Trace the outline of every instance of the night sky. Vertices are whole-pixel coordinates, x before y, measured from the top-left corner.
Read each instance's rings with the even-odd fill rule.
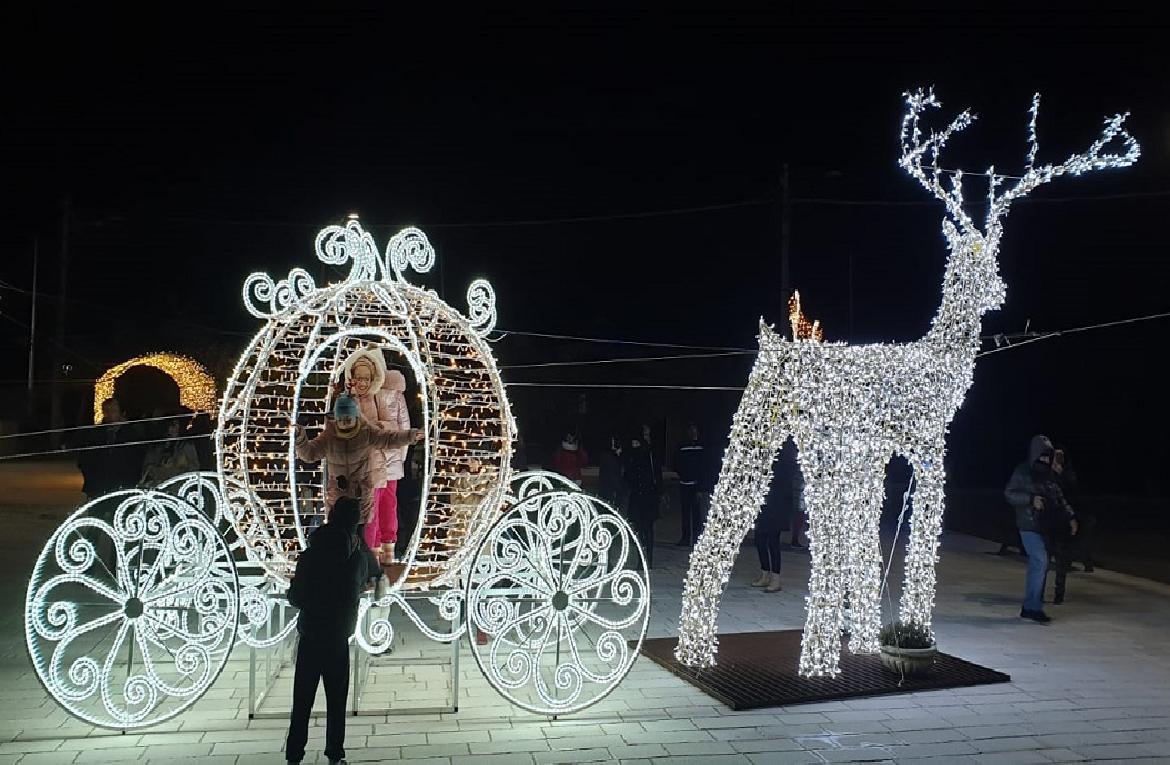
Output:
[[[72,380],[91,379],[112,363],[152,349],[184,350],[221,369],[257,326],[239,303],[241,281],[255,269],[281,277],[298,264],[327,279],[312,253],[314,232],[356,210],[381,243],[401,225],[420,225],[436,247],[441,267],[424,279],[460,307],[470,278],[491,278],[499,296],[499,325],[504,329],[696,345],[752,347],[759,317],[781,323],[779,190],[783,164],[791,166],[791,280],[832,341],[913,340],[925,331],[938,303],[944,259],[940,206],[896,166],[903,90],[933,84],[944,105],[938,126],[968,105],[981,115],[944,158],[951,167],[1019,172],[1026,156],[1027,111],[1033,91],[1041,91],[1040,161],[1059,161],[1093,141],[1105,116],[1126,110],[1144,153],[1137,167],[1052,183],[1012,210],[1000,254],[1008,303],[985,319],[986,334],[1060,329],[1170,310],[1164,219],[1170,211],[1170,107],[1164,30],[1134,14],[896,15],[733,12],[475,11],[426,17],[336,10],[300,15],[286,9],[179,14],[161,5],[116,18],[103,10],[56,9],[31,18],[8,18],[0,126],[0,281],[26,291],[32,284],[32,239],[40,237],[41,292],[57,296],[63,198],[70,199],[67,362]],[[1001,485],[1032,433],[1041,430],[1066,442],[1088,486],[1101,493],[1149,492],[1164,498],[1167,420],[1160,369],[1169,319],[1042,342],[985,358],[950,437],[952,481],[965,486]],[[744,358],[505,371],[508,381],[743,385],[751,362]],[[696,418],[716,441],[727,436],[735,393],[592,393],[590,410],[623,427],[638,413],[674,427]],[[663,349],[557,342],[512,335],[497,345],[502,365],[670,353]],[[21,395],[27,355],[28,294],[4,288],[0,303],[4,390]],[[527,389],[513,396],[520,427],[538,442],[579,391]],[[38,380],[59,379],[51,354],[56,298],[42,301]],[[725,209],[583,222],[534,222],[720,205]],[[967,196],[985,193],[973,178]]]

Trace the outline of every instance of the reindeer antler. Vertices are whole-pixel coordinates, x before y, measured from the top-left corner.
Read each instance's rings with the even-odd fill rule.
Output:
[[[950,189],[945,189],[940,181],[940,174],[946,172],[939,168],[938,161],[939,155],[946,143],[952,136],[968,127],[977,117],[968,110],[961,112],[942,133],[932,133],[924,142],[920,122],[921,115],[928,108],[940,108],[941,104],[934,95],[933,90],[920,88],[916,91],[904,93],[908,109],[903,121],[901,135],[902,155],[898,163],[937,198],[944,202],[950,214],[959,225],[973,233],[979,230],[963,209],[962,172],[956,172],[951,179]],[[923,162],[925,158],[929,163],[924,169]]]
[[[1029,136],[1029,151],[1026,171],[1016,185],[997,197],[994,192],[998,184],[993,173],[989,192],[987,226],[989,232],[1006,214],[1012,202],[1025,195],[1038,186],[1064,174],[1078,175],[1090,171],[1131,166],[1140,156],[1140,146],[1136,139],[1124,129],[1124,124],[1130,113],[1118,114],[1105,119],[1105,126],[1100,136],[1082,153],[1070,155],[1064,162],[1058,165],[1048,164],[1038,168],[1033,167],[1038,146],[1036,131],[1036,123],[1040,99],[1038,92],[1034,95],[1030,113]],[[1105,148],[1115,140],[1121,142],[1123,153],[1102,153]]]
[[[1038,93],[1034,95],[1029,113],[1029,148],[1024,175],[1019,178],[1017,184],[997,196],[996,192],[1006,177],[995,173],[994,166],[988,169],[988,209],[985,231],[980,232],[963,208],[962,171],[953,171],[949,190],[940,182],[940,175],[949,172],[938,167],[939,154],[951,136],[969,126],[977,118],[968,110],[962,111],[941,134],[932,132],[924,141],[920,123],[921,115],[929,108],[942,107],[931,89],[921,89],[904,94],[908,108],[903,120],[901,135],[902,155],[899,164],[937,198],[943,201],[951,218],[967,233],[990,234],[996,229],[1013,201],[1028,194],[1032,189],[1059,176],[1067,174],[1078,175],[1087,171],[1130,166],[1140,157],[1140,145],[1123,127],[1129,113],[1115,115],[1106,119],[1103,133],[1085,152],[1072,155],[1061,164],[1035,167],[1035,160],[1038,149],[1036,126],[1040,97]],[[1103,153],[1105,148],[1114,141],[1121,141],[1123,153]]]

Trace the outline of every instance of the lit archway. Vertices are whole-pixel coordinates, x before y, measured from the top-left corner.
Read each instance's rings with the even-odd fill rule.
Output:
[[[102,404],[107,400],[114,397],[115,385],[118,378],[129,369],[140,366],[148,366],[158,369],[173,379],[179,387],[180,404],[194,411],[213,412],[217,407],[217,393],[215,381],[203,366],[191,358],[171,353],[152,353],[125,361],[107,370],[96,382],[94,396],[94,423],[100,423],[102,415]]]

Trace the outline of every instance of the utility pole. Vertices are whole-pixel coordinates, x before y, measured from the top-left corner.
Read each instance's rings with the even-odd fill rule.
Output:
[[[786,316],[787,302],[791,294],[791,290],[789,266],[790,218],[790,200],[789,167],[786,161],[782,168],[781,185],[781,270],[780,282],[781,294],[780,317]]]
[[[848,341],[853,343],[854,339],[853,331],[854,325],[854,257],[851,249],[848,258]]]
[[[29,338],[27,386],[27,409],[30,416],[35,413],[34,394],[35,343],[36,339],[37,297],[39,256],[39,238],[34,238],[33,256],[34,254],[33,267]]]
[[[70,199],[66,195],[62,200],[62,210],[60,240],[58,303],[55,331],[55,346],[53,350],[53,362],[51,382],[52,390],[50,420],[50,428],[58,432],[64,426],[63,407],[63,394],[62,383],[58,379],[64,364],[63,351],[66,335],[68,296],[70,205]],[[54,446],[60,443],[60,433],[54,433],[52,439]]]

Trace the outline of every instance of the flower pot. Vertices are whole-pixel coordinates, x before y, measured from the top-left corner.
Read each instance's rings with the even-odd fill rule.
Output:
[[[882,645],[880,649],[880,656],[883,666],[892,671],[904,676],[911,676],[926,673],[932,668],[937,651],[937,647],[921,648],[904,648]]]

